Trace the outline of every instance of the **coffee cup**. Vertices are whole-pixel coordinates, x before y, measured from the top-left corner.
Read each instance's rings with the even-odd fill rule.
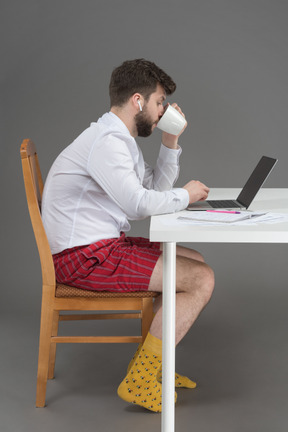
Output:
[[[182,114],[179,113],[175,108],[170,105],[168,105],[165,112],[164,113],[157,125],[157,127],[163,131],[173,135],[178,135],[183,129],[187,122],[186,121]]]

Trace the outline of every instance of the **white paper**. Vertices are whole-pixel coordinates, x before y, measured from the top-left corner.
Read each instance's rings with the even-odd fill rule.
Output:
[[[245,220],[257,216],[253,213],[249,212],[231,213],[233,212],[203,211],[193,211],[184,216],[180,216],[176,219],[180,220],[197,221],[213,223],[233,223]]]
[[[176,219],[166,220],[164,224],[176,226],[185,225],[203,225],[207,226],[234,225],[243,225],[268,224],[272,224],[284,222],[288,222],[288,213],[272,213],[263,211],[253,212],[245,211],[240,214],[236,214],[222,213],[221,219],[219,217],[220,213],[204,212],[199,212],[195,211],[192,215],[191,212],[183,213]],[[233,216],[238,217],[236,216],[246,215],[247,213],[251,216],[245,219],[231,220]],[[197,213],[202,213],[202,217],[200,214],[201,219],[197,219]],[[209,214],[208,218],[206,214]],[[229,221],[227,224],[227,218]],[[203,213],[205,215],[203,218]]]

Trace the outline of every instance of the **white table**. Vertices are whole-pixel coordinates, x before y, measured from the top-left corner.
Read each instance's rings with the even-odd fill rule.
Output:
[[[162,416],[161,432],[173,432],[175,428],[174,380],[175,368],[175,307],[176,289],[175,285],[176,267],[176,242],[205,243],[288,243],[288,222],[273,224],[263,224],[242,226],[232,225],[234,226],[174,225],[170,223],[185,212],[156,216],[151,217],[150,232],[150,240],[163,242],[163,347]],[[249,209],[253,211],[263,210],[275,213],[288,213],[288,189],[262,189],[257,195]],[[209,195],[209,199],[234,199],[239,195],[240,189],[212,189]]]

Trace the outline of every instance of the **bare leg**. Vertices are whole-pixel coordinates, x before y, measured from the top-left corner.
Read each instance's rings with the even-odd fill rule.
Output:
[[[178,256],[182,256],[199,261],[204,262],[204,258],[203,257],[198,251],[180,246],[176,246],[176,255]],[[162,294],[155,299],[153,307],[154,309],[154,313],[155,315],[162,306]],[[162,243],[160,249],[163,250],[163,248]]]
[[[184,337],[210,299],[214,288],[214,276],[213,272],[209,266],[203,262],[203,258],[198,252],[184,248],[178,247],[177,250],[176,265],[177,269],[176,276],[176,345]],[[158,260],[151,277],[149,288],[152,291],[162,292],[162,278],[163,260],[161,255]],[[150,329],[150,333],[159,339],[162,339],[162,307],[159,300],[156,305],[156,314]]]
[[[148,334],[143,344],[138,349],[135,356],[128,368],[128,373],[118,388],[118,395],[126,401],[138,404],[150,410],[158,412],[162,410],[162,306],[158,302],[158,308]],[[194,251],[190,251],[184,248],[178,248],[176,260],[177,271],[176,280],[176,344],[182,339],[196,319],[203,308],[210,299],[214,285],[214,276],[212,270],[204,263],[201,255]],[[153,272],[150,281],[149,290],[156,291],[162,293],[162,277],[163,259],[160,255]],[[196,384],[188,378],[177,374],[175,376],[175,387],[180,387],[195,388]],[[176,402],[177,395],[175,392],[174,397]],[[152,379],[153,386],[149,385]],[[142,385],[145,381],[145,387]]]
[[[199,261],[204,262],[204,257],[197,251],[193,249],[186,248],[186,247],[176,245],[176,255],[178,256],[182,256]],[[163,250],[162,246],[161,245],[160,249]]]

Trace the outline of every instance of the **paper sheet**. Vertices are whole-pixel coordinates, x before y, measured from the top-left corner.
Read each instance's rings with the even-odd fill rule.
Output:
[[[225,214],[229,216],[229,224],[227,221],[218,219],[216,222],[214,215],[214,221],[210,216],[210,221],[208,217],[204,220],[197,219],[193,214],[198,213],[209,213],[207,212],[194,212],[191,216],[191,212],[187,212],[187,215],[182,213],[178,218],[165,222],[170,225],[203,225],[207,226],[232,225],[244,225],[267,224],[271,224],[284,222],[288,222],[288,213],[272,213],[263,211],[255,212],[244,212],[246,211],[240,213],[243,214],[249,213],[250,217],[246,219],[231,221],[231,215],[240,216],[236,214]],[[224,217],[225,213],[222,214]],[[225,218],[222,219],[227,219],[227,217]]]
[[[251,212],[239,212],[235,213],[231,212],[222,212],[214,211],[216,212],[208,211],[193,211],[184,216],[183,215],[178,217],[178,220],[199,221],[203,222],[216,223],[233,223],[252,218],[253,217],[257,217],[259,215]]]

